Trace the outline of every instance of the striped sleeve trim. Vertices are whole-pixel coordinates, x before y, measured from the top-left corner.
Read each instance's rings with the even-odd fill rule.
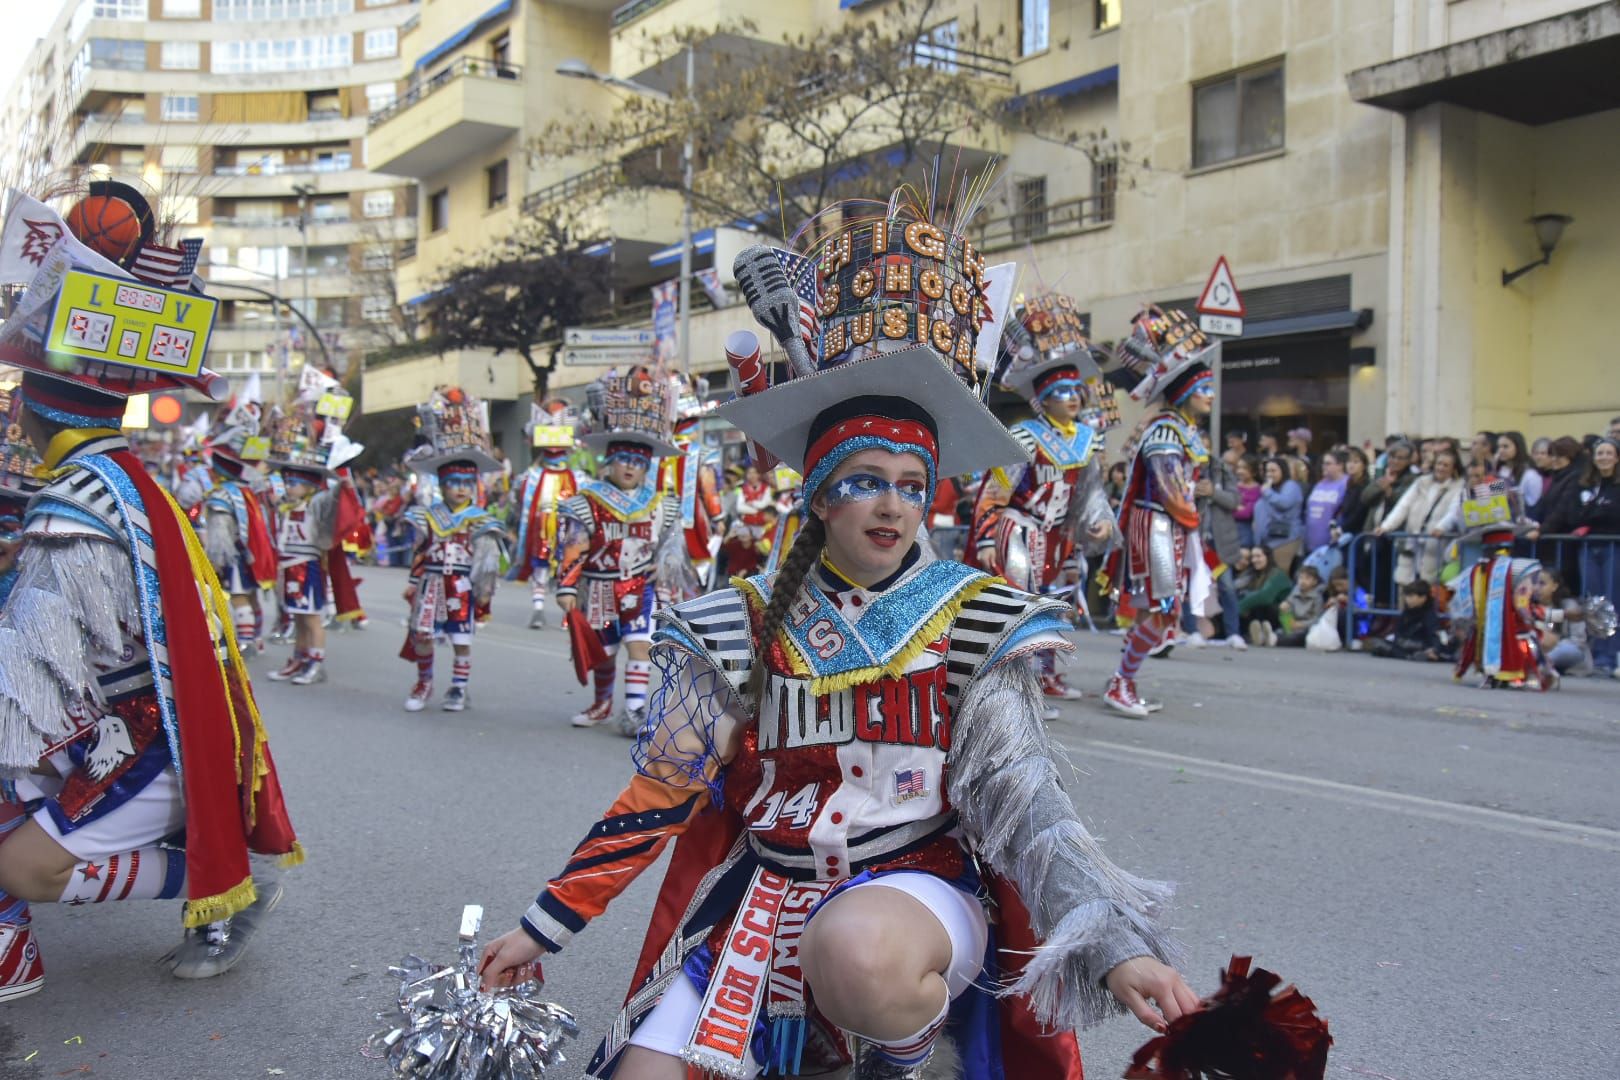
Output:
[[[541,906],[541,902],[537,900],[529,908],[521,919],[520,924],[528,935],[549,952],[554,953],[559,952],[573,936],[575,932],[554,918]],[[549,899],[549,895],[543,893],[541,900]]]

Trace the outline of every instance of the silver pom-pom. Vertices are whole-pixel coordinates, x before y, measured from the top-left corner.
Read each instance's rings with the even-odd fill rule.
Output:
[[[1607,638],[1616,634],[1617,618],[1615,605],[1608,597],[1594,596],[1585,600],[1586,620],[1588,630],[1598,638]]]
[[[565,1061],[561,1048],[564,1040],[578,1036],[578,1027],[572,1014],[556,1004],[537,999],[542,983],[536,979],[490,992],[480,989],[477,941],[467,935],[465,916],[459,955],[455,965],[434,964],[412,953],[388,971],[402,980],[395,1009],[377,1014],[388,1025],[369,1038],[363,1051],[366,1056],[387,1059],[395,1076],[417,1080],[535,1080]]]

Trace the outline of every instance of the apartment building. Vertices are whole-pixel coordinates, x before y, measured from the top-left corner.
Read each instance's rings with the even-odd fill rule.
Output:
[[[137,183],[158,195],[161,216],[178,224],[176,235],[206,238],[203,274],[223,304],[211,343],[210,364],[230,376],[295,374],[306,354],[343,368],[390,335],[394,314],[391,273],[397,246],[415,236],[411,184],[367,169],[364,154],[365,116],[392,103],[400,69],[399,36],[418,11],[414,0],[70,0],[16,77],[0,116],[5,173],[26,188],[37,188],[74,167]],[[256,290],[284,296],[319,330],[321,349],[298,321],[274,310]]]
[[[1578,414],[1620,411],[1620,401],[1592,401],[1598,323],[1576,317],[1615,276],[1613,204],[1597,193],[1614,172],[1616,101],[1595,85],[1612,55],[1614,0],[1591,9],[1556,0],[942,0],[912,62],[967,63],[954,49],[968,23],[1003,28],[1000,57],[979,57],[989,94],[1018,92],[1056,103],[1065,127],[1101,136],[1090,154],[1029,135],[987,132],[951,149],[960,162],[1003,161],[1004,183],[976,229],[985,252],[1020,262],[1026,287],[1057,287],[1081,299],[1095,340],[1117,338],[1143,300],[1191,307],[1217,257],[1227,257],[1249,309],[1243,331],[1222,349],[1222,426],[1253,431],[1309,425],[1319,441],[1378,438],[1390,430],[1463,432],[1483,425],[1563,432]],[[685,67],[655,47],[679,30],[719,30],[702,46],[768,58],[782,38],[881,15],[885,0],[634,0],[616,5],[552,0],[433,0],[404,46],[412,75],[396,109],[372,121],[372,162],[419,182],[417,258],[401,267],[401,298],[422,294],[436,269],[526,215],[587,206],[599,214],[621,286],[625,324],[645,323],[646,285],[676,276],[681,238],[678,191],[628,198],[619,182],[629,168],[671,168],[669,158],[534,165],[521,151],[552,117],[612,108],[618,91],[556,74],[563,59],[679,95]],[[510,401],[527,392],[528,378],[509,358],[469,355],[408,360],[367,373],[368,406],[402,407],[439,381],[460,381]],[[748,316],[738,308],[711,312],[695,288],[691,351],[698,370],[723,367],[721,343]],[[1523,219],[1541,212],[1575,217],[1553,261],[1504,289],[1496,272],[1535,258],[1537,237]],[[1446,47],[1469,54],[1491,88],[1467,97],[1432,72]],[[702,221],[694,237],[695,267],[727,262],[728,234]],[[1528,33],[1547,57],[1532,73],[1508,59]],[[1532,110],[1548,77],[1561,107]],[[491,170],[504,164],[506,201],[496,204]],[[590,368],[559,372],[557,387],[590,378]]]

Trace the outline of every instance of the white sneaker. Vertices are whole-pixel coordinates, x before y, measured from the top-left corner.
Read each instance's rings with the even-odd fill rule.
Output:
[[[1061,711],[1055,706],[1048,704],[1042,706],[1042,715],[1043,721],[1049,722],[1057,720],[1061,717]]]
[[[1237,651],[1247,651],[1249,646],[1247,641],[1239,634],[1234,634],[1224,640],[1223,644]]]
[[[1267,647],[1276,647],[1278,642],[1278,637],[1276,628],[1267,623],[1265,627]]]
[[[1182,643],[1188,648],[1195,649],[1199,649],[1219,644],[1219,642],[1212,642],[1207,639],[1199,631],[1195,631],[1183,638]]]
[[[404,709],[409,712],[418,712],[423,711],[432,692],[431,683],[418,682],[412,689],[404,703]]]

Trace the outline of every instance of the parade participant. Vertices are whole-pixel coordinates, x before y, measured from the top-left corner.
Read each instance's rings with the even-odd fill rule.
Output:
[[[1158,710],[1159,703],[1140,699],[1134,679],[1145,658],[1165,641],[1177,622],[1180,603],[1187,602],[1200,612],[1210,586],[1209,570],[1201,542],[1193,489],[1209,454],[1197,430],[1214,405],[1213,376],[1207,364],[1212,344],[1180,311],[1165,312],[1149,307],[1134,318],[1131,333],[1115,350],[1120,363],[1142,376],[1130,396],[1159,409],[1145,421],[1130,460],[1119,516],[1123,542],[1112,554],[1107,575],[1110,586],[1134,611],[1134,624],[1126,636],[1118,668],[1106,686],[1104,701],[1113,710],[1138,719]]]
[[[1497,480],[1471,488],[1463,502],[1463,519],[1472,531],[1459,540],[1459,544],[1482,543],[1483,553],[1470,571],[1464,603],[1472,612],[1472,620],[1457,620],[1468,626],[1458,652],[1455,676],[1460,681],[1470,670],[1482,676],[1482,687],[1549,690],[1558,687],[1560,677],[1544,654],[1536,625],[1535,607],[1542,577],[1542,565],[1535,559],[1513,557],[1514,540],[1530,532],[1530,526],[1515,523],[1523,515],[1516,511],[1517,495],[1508,480]]]
[[[263,619],[259,593],[276,585],[278,560],[255,490],[264,485],[257,464],[266,458],[269,439],[259,435],[259,403],[244,398],[226,417],[222,429],[210,436],[211,466],[216,483],[204,501],[203,535],[205,549],[218,577],[231,598],[234,626],[239,646],[249,656],[262,652],[265,645],[258,640],[258,629]]]
[[[457,388],[436,390],[428,403],[418,406],[421,430],[428,442],[406,461],[420,473],[437,477],[440,498],[427,505],[415,505],[406,513],[417,537],[405,599],[411,604],[406,641],[399,655],[417,666],[417,678],[403,705],[408,712],[422,711],[432,693],[435,639],[444,634],[454,653],[452,680],[440,706],[444,711],[459,712],[467,708],[473,636],[478,622],[486,618],[499,573],[502,527],[477,501],[480,473],[498,467],[489,450],[487,405]]]
[[[668,378],[641,367],[624,376],[609,374],[592,383],[588,395],[594,430],[582,438],[587,447],[603,455],[603,477],[581,482],[579,494],[563,503],[559,532],[558,602],[569,618],[576,658],[587,648],[593,657],[594,703],[571,718],[574,727],[594,726],[613,716],[617,650],[622,645],[627,653],[625,707],[620,723],[621,733],[632,736],[642,723],[651,668],[649,653],[654,607],[677,586],[682,573],[671,574],[671,563],[686,563],[677,501],[662,496],[650,472],[655,459],[680,453],[670,440],[675,404],[674,386]]]
[[[564,402],[556,401],[536,410],[530,425],[531,444],[536,452],[532,463],[514,487],[518,525],[517,554],[512,570],[513,578],[530,582],[532,609],[528,625],[532,630],[546,627],[546,594],[555,568],[558,521],[561,504],[576,494],[579,482],[568,460],[573,449],[577,419]]]
[[[277,511],[278,529],[276,547],[279,556],[282,610],[292,621],[294,649],[284,667],[267,675],[272,680],[307,685],[327,680],[325,614],[337,577],[347,572],[338,538],[342,536],[340,486],[352,483],[345,478],[331,484],[341,466],[360,452],[360,446],[345,439],[335,418],[317,416],[308,403],[300,403],[274,421],[270,459],[283,480],[285,496]]]
[[[763,508],[776,502],[776,494],[758,463],[751,462],[746,465],[742,482],[739,488],[736,515],[744,524],[757,528],[763,525]]]
[[[1115,519],[1107,501],[1097,427],[1080,421],[1082,410],[1093,404],[1096,394],[1089,388],[1102,381],[1071,298],[1059,293],[1020,298],[1011,317],[1004,321],[1001,346],[1008,359],[1002,385],[1029,402],[1036,415],[1011,426],[1012,435],[1033,459],[1030,465],[991,470],[982,482],[975,502],[971,561],[1029,592],[1071,591],[1077,581],[1081,544],[1106,545]],[[1077,700],[1081,691],[1068,685],[1056,666],[1056,652],[1040,656],[1042,691],[1051,700]],[[1048,719],[1057,719],[1057,709],[1048,707]]]
[[[631,994],[586,1074],[652,1080],[703,1075],[819,1074],[856,1060],[854,1078],[917,1077],[947,1026],[970,1075],[1079,1079],[1080,1061],[1071,1029],[1115,1008],[1105,986],[1155,1028],[1186,1010],[1196,999],[1162,958],[1171,951],[1153,916],[1166,887],[1134,879],[1108,862],[1057,781],[1060,755],[1041,726],[1041,690],[1026,657],[1044,648],[1063,648],[1061,603],[1020,592],[964,564],[929,558],[916,538],[938,477],[1023,461],[1022,449],[951,369],[980,326],[982,264],[968,243],[917,217],[857,222],[822,254],[818,371],[807,358],[791,381],[730,402],[720,414],[804,475],[805,522],[781,569],[673,608],[662,621],[655,649],[663,681],[634,753],[638,774],[514,930],[485,948],[485,984],[521,978],[538,955],[561,948],[679,834]],[[871,333],[879,304],[893,314],[881,336]],[[999,920],[992,929],[984,897],[995,897]],[[876,296],[868,282],[881,275],[892,287]]]
[[[31,928],[15,901],[72,904],[185,897],[183,942],[168,958],[177,977],[202,978],[229,970],[282,892],[279,884],[256,890],[248,852],[300,858],[245,667],[231,631],[229,603],[186,516],[131,451],[119,428],[129,394],[192,388],[217,399],[225,381],[201,366],[214,303],[196,294],[148,286],[71,237],[63,219],[42,204],[14,194],[4,234],[12,237],[18,215],[44,238],[27,261],[38,270],[0,332],[0,363],[22,369],[20,432],[42,457],[47,480],[26,509],[17,577],[0,617],[0,769],[10,776],[27,817],[0,825],[0,887],[11,899],[0,913],[0,998],[38,991],[45,975]],[[108,200],[123,200],[122,185],[94,184],[73,219],[94,220]],[[114,288],[128,291],[128,311],[111,305]]]
[[[715,556],[710,540],[721,535],[723,520],[720,492],[719,454],[704,445],[701,435],[702,419],[713,407],[702,402],[708,391],[707,379],[681,380],[672,441],[680,454],[660,459],[658,484],[663,496],[677,502],[687,555],[697,575],[697,589],[688,591],[693,595],[709,584]]]

